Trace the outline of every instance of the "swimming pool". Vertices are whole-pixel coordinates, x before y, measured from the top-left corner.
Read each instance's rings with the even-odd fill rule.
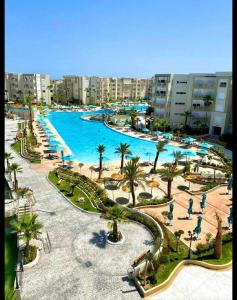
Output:
[[[151,141],[145,141],[137,138],[131,137],[115,131],[107,127],[101,122],[93,122],[81,120],[80,116],[96,113],[106,113],[105,109],[100,111],[92,112],[51,112],[47,117],[52,124],[61,136],[66,144],[79,161],[86,163],[94,163],[98,162],[98,154],[96,151],[97,146],[101,144],[105,145],[106,149],[104,153],[104,163],[116,160],[120,160],[120,156],[114,153],[116,147],[118,147],[120,143],[128,143],[133,156],[138,156],[143,160],[154,159],[156,152],[156,143]],[[160,154],[159,160],[165,162],[169,162],[173,160],[172,153],[174,151],[183,151],[183,149],[178,147],[172,146],[168,144],[164,147],[168,150]]]

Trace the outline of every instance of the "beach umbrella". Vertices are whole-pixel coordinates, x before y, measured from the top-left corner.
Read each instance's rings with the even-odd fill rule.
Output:
[[[208,149],[214,146],[208,143],[199,143],[198,145],[201,147],[205,148],[209,148]]]
[[[202,197],[202,199],[200,203],[201,211],[203,214],[203,209],[205,208],[206,204],[206,197]],[[202,194],[205,195],[207,194]]]
[[[170,226],[172,226],[173,214],[173,212],[169,211],[167,216],[170,222],[169,223]]]
[[[150,156],[153,154],[150,152],[145,152],[144,154],[146,157],[147,155],[150,163]]]
[[[128,124],[127,124],[123,127],[130,128],[132,126]]]
[[[64,166],[64,152],[65,151],[61,150],[61,157],[62,163]]]
[[[194,230],[194,233],[198,234],[197,235],[196,239],[198,239],[198,236],[201,232],[201,226],[202,220],[202,216],[198,216],[197,221],[197,225]]]
[[[153,134],[158,135],[162,135],[164,133],[160,131],[154,131]]]
[[[191,151],[185,151],[181,153],[186,156],[186,162],[188,157],[192,157],[196,156],[196,153]]]
[[[169,206],[169,210],[172,214],[174,208],[174,204],[172,203],[171,202]]]
[[[76,157],[72,155],[67,155],[65,156],[64,157],[64,161],[75,161],[76,159]]]
[[[189,205],[188,209],[189,219],[193,219],[191,218],[191,214],[193,214],[193,209],[192,211],[193,204],[193,200],[191,197],[189,200]]]
[[[115,173],[111,175],[111,178],[117,181],[120,181],[124,179],[124,175],[119,173]]]
[[[205,201],[207,196],[206,193],[202,193],[202,201]]]
[[[169,133],[163,133],[162,136],[168,138],[174,137],[173,136],[173,134]]]
[[[230,224],[231,226],[233,221],[232,212],[232,206],[230,209],[230,213],[227,219],[228,220],[229,228],[230,230]]]
[[[142,131],[146,133],[149,132],[149,129],[145,128],[143,128]]]
[[[187,138],[183,138],[182,141],[185,142],[193,142],[197,139],[195,139],[191,137],[185,137]]]
[[[52,151],[57,152],[61,150],[62,150],[63,146],[57,145],[50,147],[50,149],[48,150]]]
[[[208,153],[208,151],[203,149],[198,149],[197,152],[198,154],[207,155]]]
[[[51,140],[47,143],[50,145],[61,145],[61,143],[59,141],[55,140]]]
[[[159,182],[153,179],[150,181],[148,181],[147,180],[146,185],[151,188],[151,196],[152,194],[152,189],[154,188],[158,188],[160,184]]]
[[[227,187],[228,195],[231,190],[232,190],[233,180],[231,175],[227,180]]]

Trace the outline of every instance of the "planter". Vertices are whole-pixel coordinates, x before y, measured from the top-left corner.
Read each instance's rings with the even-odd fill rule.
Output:
[[[37,248],[36,250],[36,258],[31,262],[27,264],[24,264],[23,266],[24,270],[27,269],[29,269],[36,265],[38,263],[40,256],[40,252]]]
[[[121,233],[123,232],[120,232],[122,236],[121,240],[117,242],[113,242],[108,239],[108,237],[110,233],[109,231],[107,234],[106,242],[109,244],[114,245],[118,245],[122,244],[125,240],[125,238],[123,234]]]

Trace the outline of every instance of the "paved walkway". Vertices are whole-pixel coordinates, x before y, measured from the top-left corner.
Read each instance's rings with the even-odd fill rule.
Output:
[[[112,246],[104,243],[104,235],[107,230],[106,221],[101,219],[97,216],[81,212],[65,200],[47,181],[44,174],[35,172],[26,161],[12,152],[10,142],[5,141],[5,151],[13,153],[14,161],[20,164],[24,173],[18,174],[19,186],[28,186],[33,190],[37,202],[35,206],[40,220],[44,225],[44,230],[48,231],[52,246],[51,254],[42,253],[38,264],[31,269],[24,271],[22,300],[40,299],[59,299],[57,300],[76,299],[88,300],[93,299],[117,300],[124,299],[141,299],[133,284],[128,281],[126,274],[127,269],[135,256],[147,249],[152,238],[150,234],[144,227],[134,223],[119,225],[126,238],[125,243],[120,246]],[[154,298],[167,300],[186,299],[192,300],[197,299],[217,299],[230,300],[231,280],[231,271],[218,273],[201,268],[193,267],[196,271],[189,273],[189,267],[183,270],[170,288]],[[5,140],[14,134],[10,132],[16,129],[17,122],[6,120],[5,127]],[[198,297],[193,291],[199,291],[195,286],[198,281],[205,292],[206,298]],[[201,281],[208,282],[208,289]],[[221,283],[216,283],[219,275]],[[220,286],[226,287],[222,289],[216,289]],[[218,297],[211,297],[218,293]],[[190,283],[187,288],[187,279]]]

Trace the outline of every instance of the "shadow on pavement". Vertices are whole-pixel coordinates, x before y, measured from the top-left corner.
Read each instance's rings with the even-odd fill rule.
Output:
[[[106,246],[106,242],[107,236],[105,230],[100,230],[100,232],[99,233],[95,232],[91,233],[93,234],[93,237],[89,240],[90,244],[92,244],[100,248],[105,248]]]

